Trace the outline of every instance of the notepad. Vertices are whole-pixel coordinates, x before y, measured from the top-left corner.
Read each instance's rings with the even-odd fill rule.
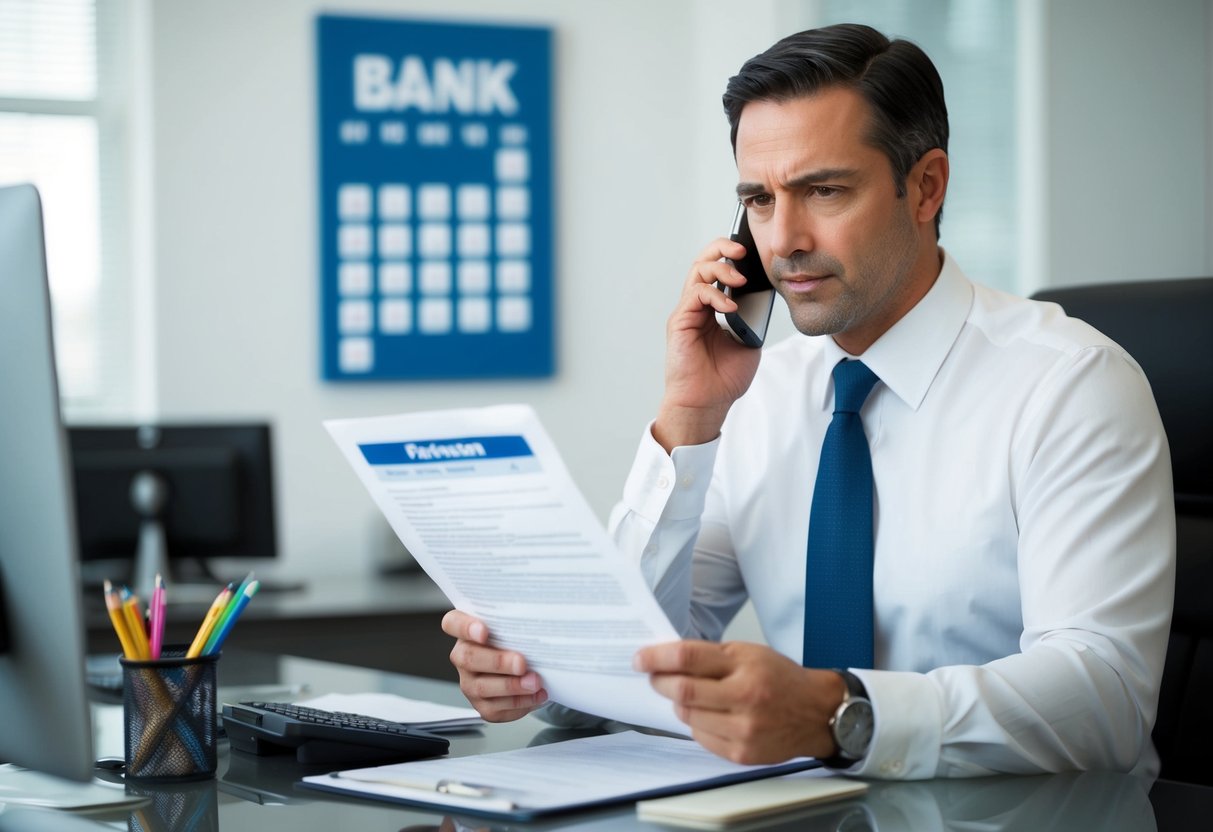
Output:
[[[822,776],[819,770],[815,770],[641,802],[637,804],[638,819],[701,829],[716,829],[816,804],[862,795],[868,788],[866,783],[829,776]]]

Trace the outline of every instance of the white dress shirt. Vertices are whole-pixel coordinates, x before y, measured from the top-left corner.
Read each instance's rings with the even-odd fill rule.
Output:
[[[880,379],[860,412],[871,450],[875,487],[874,532],[875,670],[856,670],[873,702],[877,727],[869,752],[852,773],[877,778],[921,778],[1104,768],[1156,775],[1159,761],[1150,739],[1170,622],[1174,587],[1174,508],[1168,446],[1150,389],[1141,369],[1119,346],[1054,305],[1024,300],[971,283],[946,255],[941,273],[926,297],[861,356]],[[830,337],[795,336],[765,351],[751,389],[733,405],[718,440],[665,453],[647,430],[610,528],[622,551],[635,558],[676,628],[687,637],[718,639],[748,595],[770,646],[799,663],[802,654],[807,530],[821,443],[833,413],[832,367],[847,356]]]

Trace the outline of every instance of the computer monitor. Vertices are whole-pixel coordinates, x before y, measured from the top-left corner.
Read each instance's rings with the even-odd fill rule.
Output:
[[[0,187],[0,597],[0,760],[75,780],[89,780],[93,769],[92,732],[84,680],[84,646],[77,550],[71,499],[71,475],[59,403],[39,195],[33,186]]]
[[[211,562],[218,558],[254,559],[273,558],[277,555],[270,426],[263,423],[217,423],[205,424],[169,424],[69,426],[68,431],[75,485],[75,506],[85,580],[98,584],[104,578],[127,583],[146,598],[157,573],[163,574],[170,586],[170,598],[190,602],[185,588],[193,582],[209,601],[221,579],[212,573]]]

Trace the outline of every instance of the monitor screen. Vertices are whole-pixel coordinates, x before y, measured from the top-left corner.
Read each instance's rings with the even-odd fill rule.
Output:
[[[0,187],[0,415],[0,594],[0,760],[76,780],[89,780],[93,768],[92,733],[85,688],[82,620],[77,551],[71,499],[71,478],[59,404],[39,196],[33,186]]]
[[[276,557],[276,544],[270,426],[263,423],[215,423],[142,425],[70,426],[68,432],[75,483],[75,505],[85,577],[94,583],[104,578],[128,583],[145,593],[157,571],[172,583],[201,580],[211,587],[221,579],[212,574],[209,562],[219,558],[255,559]]]

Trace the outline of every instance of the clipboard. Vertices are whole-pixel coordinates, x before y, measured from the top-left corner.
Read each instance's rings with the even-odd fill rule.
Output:
[[[305,788],[495,819],[526,821],[558,813],[683,793],[791,773],[821,766],[815,758],[798,758],[778,765],[743,766],[716,756],[692,740],[627,731],[489,754],[418,761],[304,777],[300,784]]]

